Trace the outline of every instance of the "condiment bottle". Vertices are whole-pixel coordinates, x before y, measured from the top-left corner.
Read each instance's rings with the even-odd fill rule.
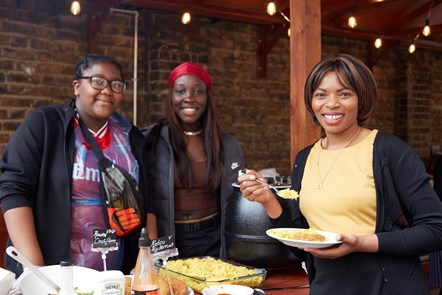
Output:
[[[150,249],[151,241],[148,237],[147,230],[146,228],[143,228],[139,239],[139,251],[134,272],[133,280],[131,290],[131,295],[159,295],[159,281],[158,276],[153,260]]]
[[[75,290],[74,291],[73,280],[73,262],[70,260],[64,260],[60,262],[60,272],[61,276],[60,281],[60,290],[58,294],[61,295],[75,295],[77,294]]]
[[[94,288],[94,295],[125,295],[125,278],[124,274],[120,271],[116,270],[110,270],[108,271],[103,271],[97,274],[95,287]]]

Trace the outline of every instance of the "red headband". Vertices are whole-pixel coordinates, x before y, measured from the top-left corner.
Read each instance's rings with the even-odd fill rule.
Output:
[[[170,74],[168,80],[168,89],[172,86],[176,79],[184,75],[192,75],[196,76],[202,80],[206,85],[208,90],[211,90],[211,84],[212,84],[210,75],[209,74],[203,67],[198,64],[193,63],[189,62],[185,62],[177,66]]]

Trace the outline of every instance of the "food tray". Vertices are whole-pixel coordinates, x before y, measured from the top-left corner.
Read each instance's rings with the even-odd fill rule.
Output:
[[[167,270],[169,274],[183,281],[196,292],[201,293],[203,289],[211,285],[228,284],[234,284],[247,286],[253,288],[260,287],[266,278],[267,272],[264,268],[255,268],[234,262],[212,257],[194,257],[191,258],[172,260],[167,263]],[[160,273],[166,276],[166,267],[158,262],[156,265]],[[242,273],[239,275],[235,275],[235,273]]]

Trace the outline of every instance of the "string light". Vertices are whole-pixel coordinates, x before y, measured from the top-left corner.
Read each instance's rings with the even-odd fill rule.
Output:
[[[274,2],[270,1],[267,5],[267,14],[271,15],[272,16],[276,14],[277,10],[276,6]],[[279,12],[284,19],[288,22],[290,23],[290,18],[284,14],[280,9]]]
[[[186,24],[190,23],[191,19],[191,14],[187,11],[183,13],[181,18],[181,22],[186,25]]]
[[[355,17],[352,15],[351,15],[348,20],[348,26],[351,28],[355,28],[357,26],[357,22]]]
[[[431,32],[431,30],[429,24],[429,18],[427,18],[425,22],[425,27],[423,29],[423,35],[425,36],[429,36]]]
[[[271,15],[271,16],[275,15],[277,10],[276,11],[276,6],[274,2],[270,1],[269,3],[268,1],[267,8],[267,14]]]
[[[420,34],[417,34],[413,40],[412,44],[410,45],[408,49],[409,53],[411,53],[411,54],[415,52],[416,48],[415,44],[417,39],[419,38]]]
[[[430,26],[429,26],[431,11],[433,5],[433,1],[435,0],[432,0],[430,6],[429,10],[428,15],[425,21],[425,25],[423,29],[423,32],[422,32],[424,36],[429,36],[431,32]]]
[[[269,1],[267,5],[267,14],[271,15],[271,16],[275,15],[277,11],[278,11],[274,2],[273,1]],[[283,12],[279,10],[280,15],[289,23],[290,23],[290,18],[283,13]],[[287,34],[289,38],[291,33],[290,27],[287,31]]]
[[[281,15],[286,21],[290,23],[290,21],[289,17],[288,17],[281,11],[279,11]]]
[[[71,7],[70,9],[72,14],[76,16],[76,15],[80,14],[81,10],[81,6],[79,1],[74,1],[71,3]]]
[[[408,50],[410,54],[411,52],[411,54],[415,52],[416,48],[415,43],[414,45],[414,41],[409,47]]]
[[[374,44],[374,45],[378,50],[382,45],[382,39],[378,36],[375,41]]]

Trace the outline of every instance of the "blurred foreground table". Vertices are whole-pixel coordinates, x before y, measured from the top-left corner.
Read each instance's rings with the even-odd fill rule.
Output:
[[[300,265],[297,265],[292,268],[276,270],[269,269],[266,278],[262,287],[260,288],[265,291],[266,295],[281,295],[285,294],[296,295],[309,295],[308,279],[307,275]]]

